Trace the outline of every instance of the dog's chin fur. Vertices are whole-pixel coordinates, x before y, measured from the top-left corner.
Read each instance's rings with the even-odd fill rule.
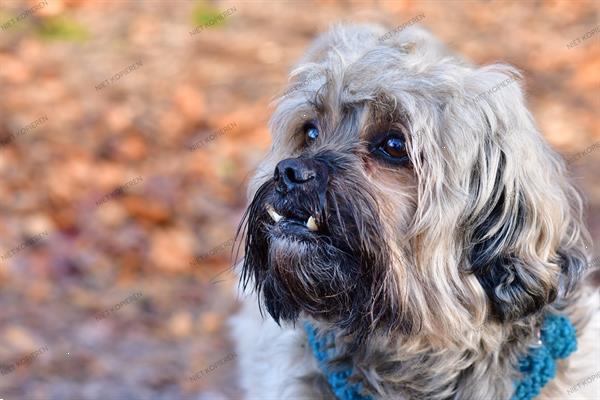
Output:
[[[515,364],[535,341],[544,313],[567,314],[581,336],[596,307],[597,295],[584,285],[589,237],[582,221],[582,200],[568,180],[564,161],[542,139],[525,104],[520,83],[521,75],[506,64],[476,67],[450,53],[432,35],[417,27],[408,28],[381,42],[385,29],[375,26],[338,26],[317,40],[292,73],[290,88],[279,100],[271,122],[273,145],[250,186],[251,202],[239,231],[246,237],[240,278],[244,288],[253,289],[234,325],[243,380],[250,398],[325,398],[328,391],[306,346],[299,320],[309,320],[318,327],[336,331],[341,359],[353,362],[357,379],[375,397],[401,399],[510,399],[519,375]],[[324,191],[278,193],[273,174],[278,161],[296,157],[319,166]],[[391,130],[404,136],[409,163],[390,165],[373,155],[373,138]],[[319,227],[317,233],[272,222],[269,206],[303,220],[313,215]],[[559,363],[557,379],[543,392],[564,395],[569,363]],[[307,144],[302,136],[306,122],[316,120],[321,132],[315,141]],[[266,309],[262,323],[254,308]]]

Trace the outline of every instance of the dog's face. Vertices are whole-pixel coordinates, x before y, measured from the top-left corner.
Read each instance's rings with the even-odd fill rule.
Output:
[[[386,41],[377,40],[386,32],[376,27],[338,28],[318,40],[293,74],[295,80],[280,100],[272,120],[273,148],[259,169],[251,190],[254,196],[245,216],[246,241],[242,280],[256,286],[270,315],[277,321],[294,321],[303,313],[339,327],[359,340],[376,331],[460,339],[467,328],[472,330],[487,319],[503,322],[517,320],[533,313],[566,292],[581,270],[579,197],[565,180],[563,163],[542,141],[524,105],[515,70],[503,65],[477,69],[449,55],[427,32],[411,28]]]

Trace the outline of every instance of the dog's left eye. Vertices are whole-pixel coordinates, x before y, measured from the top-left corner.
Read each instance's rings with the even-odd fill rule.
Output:
[[[393,134],[394,135],[387,136],[379,145],[375,150],[378,155],[388,161],[396,164],[400,164],[404,163],[408,161],[408,157],[406,149],[406,144],[403,138]]]
[[[317,139],[319,135],[319,131],[317,127],[314,123],[310,122],[309,122],[304,125],[303,129],[305,137],[306,142],[307,144],[311,144]]]

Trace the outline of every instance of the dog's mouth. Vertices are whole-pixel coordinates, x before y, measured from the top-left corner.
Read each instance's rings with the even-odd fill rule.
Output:
[[[257,190],[245,214],[241,227],[246,229],[244,245],[245,252],[241,280],[244,286],[251,284],[261,295],[261,302],[275,321],[296,321],[303,312],[317,319],[334,322],[345,331],[355,332],[357,338],[365,336],[365,332],[388,321],[396,312],[388,308],[388,299],[382,299],[384,286],[388,275],[389,251],[383,238],[383,228],[375,196],[366,181],[346,178],[352,166],[348,157],[337,153],[327,157],[333,166],[313,178],[308,174],[281,171],[279,178],[266,181]],[[294,185],[289,188],[283,185],[282,178],[294,176]],[[328,174],[328,179],[319,181],[323,174]]]
[[[276,211],[273,205],[267,204],[265,208],[273,223],[274,231],[280,230],[283,233],[290,233],[301,232],[308,233],[312,232],[315,233],[319,231],[319,226],[317,223],[317,218],[311,215],[307,219],[301,216],[288,213],[284,215]]]

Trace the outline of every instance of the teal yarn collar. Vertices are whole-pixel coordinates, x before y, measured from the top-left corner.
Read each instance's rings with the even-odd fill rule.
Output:
[[[540,333],[540,343],[531,349],[528,354],[519,360],[518,368],[521,373],[521,379],[515,382],[515,392],[511,400],[532,400],[540,393],[542,389],[556,374],[556,360],[566,358],[577,349],[575,328],[567,317],[548,313],[545,317]],[[347,365],[337,368],[331,368],[330,361],[337,356],[335,348],[335,336],[332,332],[320,334],[310,323],[306,322],[304,326],[310,346],[322,372],[326,378],[335,396],[340,400],[374,400],[371,396],[363,394],[362,384],[352,383],[348,380],[353,374],[353,365]]]
[[[518,368],[522,375],[521,380],[515,383],[516,387],[515,393],[511,400],[528,400],[533,399],[540,393],[542,388],[556,375],[556,360],[567,358],[572,353],[577,349],[576,335],[576,331],[570,320],[566,317],[558,315],[548,314],[545,317],[540,333],[540,345],[532,348],[526,356],[519,360]]]
[[[332,359],[336,357],[337,353],[335,347],[335,337],[334,333],[330,332],[323,334],[319,333],[310,323],[305,322],[304,326],[310,346],[322,372],[329,384],[331,389],[338,400],[372,400],[374,399],[370,396],[360,394],[363,390],[362,385],[357,383],[350,383],[349,380],[353,373],[353,369],[352,365],[345,365],[340,368],[332,369],[329,364]]]

